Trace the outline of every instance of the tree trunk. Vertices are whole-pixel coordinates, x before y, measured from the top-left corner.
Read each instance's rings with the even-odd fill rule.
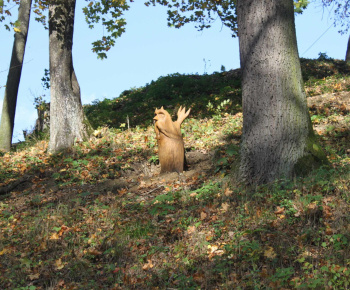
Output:
[[[75,141],[81,141],[87,138],[89,125],[84,116],[80,95],[80,88],[73,67],[72,53],[75,9],[75,1],[55,0],[57,1],[50,1],[49,10],[49,38],[51,90],[50,119],[50,134],[49,151],[53,153],[72,147]]]
[[[243,126],[240,173],[243,179],[250,184],[261,184],[270,182],[283,177],[290,178],[295,173],[306,173],[323,162],[327,162],[324,153],[317,143],[312,127],[303,86],[300,64],[297,47],[294,18],[293,0],[237,0],[237,7],[239,43],[242,74]]]
[[[5,90],[0,127],[0,149],[6,151],[10,151],[12,140],[17,99],[18,90],[20,82],[22,68],[29,25],[30,16],[32,0],[22,0],[19,7],[18,14],[19,27],[20,31],[15,33],[9,72]]]
[[[346,54],[345,61],[350,62],[350,36],[349,36],[347,48]]]

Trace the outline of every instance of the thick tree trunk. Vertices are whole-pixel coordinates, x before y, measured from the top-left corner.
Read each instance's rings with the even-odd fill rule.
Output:
[[[20,23],[19,32],[15,32],[12,54],[8,76],[3,104],[0,128],[0,149],[6,151],[10,151],[12,140],[17,99],[18,90],[20,82],[22,68],[29,25],[30,15],[32,0],[21,0],[18,12],[18,20]]]
[[[316,141],[307,107],[306,96],[304,91],[296,39],[293,4],[293,0],[237,0],[237,7],[239,43],[242,74],[243,122],[243,130],[241,150],[241,161],[240,172],[243,179],[249,184],[261,184],[271,182],[279,178],[285,177],[289,178],[295,173],[306,172],[327,159]]]
[[[346,54],[345,61],[350,62],[350,34],[349,36],[347,48]]]
[[[49,35],[50,67],[51,100],[50,109],[50,134],[49,151],[53,153],[72,147],[75,141],[80,141],[86,139],[88,135],[87,130],[89,126],[87,121],[84,116],[80,95],[80,88],[73,67],[72,53],[74,24],[75,6],[76,1],[55,0],[57,1],[50,1],[49,10]]]

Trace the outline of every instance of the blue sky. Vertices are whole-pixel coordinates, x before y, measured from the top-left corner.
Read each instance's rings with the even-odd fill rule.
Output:
[[[133,2],[130,9],[125,15],[127,22],[126,32],[116,41],[116,45],[108,53],[108,59],[101,61],[91,50],[91,43],[103,36],[103,27],[97,27],[91,31],[85,22],[81,9],[87,1],[77,1],[73,50],[73,59],[76,72],[81,89],[83,103],[87,104],[96,99],[113,98],[119,96],[122,91],[135,87],[140,87],[162,76],[174,73],[190,74],[195,73],[211,73],[215,71],[220,71],[221,65],[225,66],[226,70],[239,68],[239,57],[238,38],[231,38],[231,32],[218,21],[211,29],[199,33],[191,23],[181,29],[167,28],[166,9],[162,7],[145,7],[141,1]],[[44,69],[49,67],[48,32],[32,18],[30,25],[22,75],[18,97],[13,141],[23,140],[22,130],[33,128],[37,115],[33,103],[35,97],[50,93],[42,88],[41,79],[44,74]],[[344,59],[349,35],[340,35],[337,28],[333,28],[331,16],[327,10],[323,11],[322,7],[311,4],[303,14],[296,16],[296,25],[299,53],[301,57],[310,58],[317,58],[319,52],[327,53],[331,58]],[[0,31],[1,44],[0,49],[0,104],[1,108],[7,76],[13,42],[13,33],[7,31],[1,26]],[[324,33],[325,33],[311,48],[309,47]]]

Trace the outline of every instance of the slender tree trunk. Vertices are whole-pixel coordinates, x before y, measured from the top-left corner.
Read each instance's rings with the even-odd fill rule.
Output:
[[[74,24],[75,6],[76,1],[55,0],[57,1],[50,1],[49,10],[49,35],[50,67],[51,100],[50,109],[50,134],[49,151],[53,153],[72,147],[75,141],[80,141],[87,138],[89,125],[84,116],[80,95],[80,89],[73,66],[72,53]]]
[[[18,14],[19,27],[20,31],[15,33],[9,72],[5,90],[0,127],[0,149],[6,151],[10,151],[12,140],[17,99],[18,90],[20,82],[24,56],[29,24],[32,0],[22,0],[19,7]]]
[[[249,184],[261,184],[270,182],[282,177],[290,178],[295,173],[305,173],[327,159],[318,145],[312,127],[304,91],[296,39],[293,4],[293,0],[237,0],[238,27],[241,65],[242,70],[243,130],[241,150],[241,161],[240,172],[243,179]]]
[[[350,62],[350,34],[349,36],[347,48],[346,54],[345,61]]]

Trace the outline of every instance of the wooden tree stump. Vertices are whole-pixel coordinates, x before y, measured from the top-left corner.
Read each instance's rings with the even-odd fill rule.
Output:
[[[190,113],[190,109],[186,112],[185,108],[180,107],[177,114],[177,121],[173,122],[169,113],[162,107],[160,109],[156,109],[155,112],[155,118],[154,116],[156,136],[158,144],[158,152],[159,160],[161,167],[161,173],[170,172],[176,172],[180,173],[183,172],[185,164],[185,155],[183,138],[182,136],[180,127],[183,121]]]

